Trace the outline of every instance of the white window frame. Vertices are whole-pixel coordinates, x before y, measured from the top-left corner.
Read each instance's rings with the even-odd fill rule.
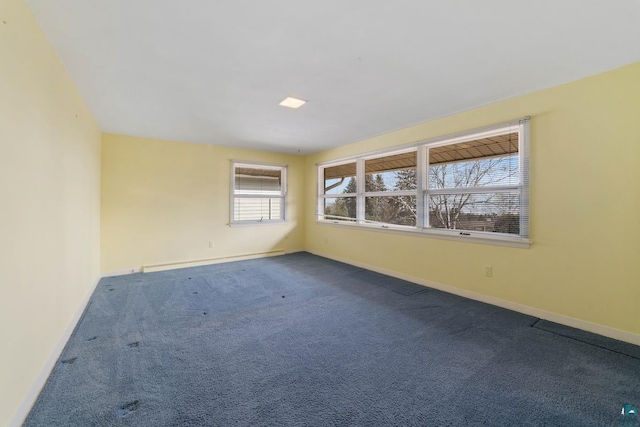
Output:
[[[529,233],[529,116],[517,120],[451,135],[425,140],[410,144],[320,163],[317,164],[317,208],[316,218],[318,223],[346,227],[366,228],[372,230],[437,238],[526,248],[530,246]],[[492,188],[476,187],[454,190],[467,193],[486,192],[490,190],[505,191],[516,190],[520,192],[520,235],[490,232],[429,228],[427,203],[429,194],[446,193],[451,190],[428,189],[428,149],[513,132],[518,132],[519,156],[519,184]],[[365,171],[364,164],[366,160],[410,151],[417,150],[417,191],[407,191],[365,192]],[[324,194],[324,169],[356,161],[357,200],[355,221],[342,221],[325,219],[324,210],[325,199],[340,197],[340,194]],[[415,195],[417,199],[417,215],[415,227],[409,226],[376,223],[365,220],[365,196],[394,196],[396,195]]]
[[[229,225],[233,226],[242,225],[258,225],[283,223],[287,221],[286,211],[287,193],[287,165],[266,163],[262,162],[256,162],[233,160],[231,162],[230,185],[230,220]],[[250,168],[276,170],[280,170],[281,174],[281,180],[280,193],[276,195],[266,195],[257,193],[253,194],[237,194],[235,187],[236,169],[241,167]],[[241,199],[256,198],[281,198],[280,209],[280,214],[281,218],[277,219],[245,220],[234,220],[235,216],[235,200],[239,198]]]
[[[357,183],[362,182],[362,193],[358,193],[357,197],[361,197],[362,201],[358,205],[363,205],[361,221],[365,224],[369,224],[386,229],[391,227],[393,228],[410,230],[415,228],[411,226],[391,224],[382,224],[374,221],[366,220],[366,197],[383,197],[406,196],[417,196],[417,190],[392,190],[372,192],[374,191],[366,192],[366,176],[365,167],[366,161],[387,156],[412,152],[416,152],[416,156],[419,156],[419,150],[415,147],[411,147],[409,148],[399,149],[377,153],[374,155],[364,155],[362,158],[362,167],[359,169],[357,165],[357,172],[362,172],[358,176]]]
[[[358,161],[362,161],[352,157],[344,159],[333,161],[321,168],[318,166],[318,194],[323,194],[322,199],[318,198],[318,212],[322,212],[324,208],[324,199],[328,198],[349,197],[354,197],[356,200],[356,205],[359,206],[364,203],[362,197],[358,196],[364,191],[364,183],[360,186],[360,181],[364,182],[364,167],[360,167]],[[357,188],[356,193],[324,194],[324,167],[328,167],[339,166],[352,163],[356,163],[356,186]],[[347,222],[354,223],[363,219],[364,218],[357,218],[353,219],[349,219]],[[336,223],[339,221],[329,220],[324,220],[327,222]],[[358,207],[355,211],[358,213],[362,210]]]

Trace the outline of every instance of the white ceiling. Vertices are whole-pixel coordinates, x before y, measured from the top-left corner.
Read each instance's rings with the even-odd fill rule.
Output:
[[[570,81],[640,60],[640,0],[319,0],[162,0],[27,0],[103,132],[293,153],[305,154],[374,136],[518,95]],[[296,111],[277,104],[289,94],[310,101]]]

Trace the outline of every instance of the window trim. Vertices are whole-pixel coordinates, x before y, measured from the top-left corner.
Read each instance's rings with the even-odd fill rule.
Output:
[[[408,235],[419,235],[433,238],[526,248],[530,246],[529,202],[530,184],[529,156],[530,116],[489,126],[425,140],[328,161],[317,163],[317,185],[316,220],[318,224],[396,233]],[[428,152],[429,148],[447,145],[504,134],[516,130],[519,134],[518,145],[520,183],[512,186],[478,187],[472,188],[472,193],[488,192],[490,189],[500,191],[512,191],[516,188],[520,193],[520,229],[525,231],[519,235],[511,235],[504,233],[462,230],[452,230],[428,227],[427,209],[428,195],[440,192],[450,194],[452,189],[428,189]],[[370,159],[417,150],[417,190],[410,195],[416,195],[416,204],[417,215],[415,227],[390,224],[371,223],[365,220],[364,203],[366,196],[385,196],[402,195],[395,191],[365,193],[365,174],[364,161]],[[340,197],[340,194],[324,194],[324,168],[356,162],[357,200],[356,217],[355,221],[342,221],[326,219],[324,213],[324,199]],[[454,189],[454,191],[469,192],[469,188]]]
[[[284,164],[277,164],[271,163],[236,160],[231,160],[230,175],[230,213],[229,226],[245,226],[264,225],[281,224],[287,222],[287,206],[288,180],[288,165]],[[239,167],[249,167],[271,169],[281,169],[281,184],[280,195],[267,196],[267,198],[281,198],[281,219],[253,220],[234,220],[235,214],[235,198],[265,198],[265,195],[236,195],[235,190],[235,185],[236,169]]]

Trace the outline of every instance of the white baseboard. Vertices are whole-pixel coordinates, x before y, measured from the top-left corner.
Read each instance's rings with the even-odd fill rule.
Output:
[[[138,267],[136,268],[124,269],[105,272],[101,273],[101,277],[103,278],[105,277],[109,277],[125,275],[136,273],[138,273],[142,271],[142,267]]]
[[[18,427],[23,424],[32,407],[36,401],[50,374],[82,316],[91,296],[95,290],[101,278],[97,278],[85,296],[79,306],[71,321],[56,344],[52,352],[46,362],[41,371],[32,384],[27,394],[14,413],[8,425],[10,427]]]
[[[164,271],[174,269],[214,264],[228,262],[250,259],[304,252],[304,249],[295,249],[291,250],[276,250],[267,252],[211,258],[207,259],[180,261],[162,264],[150,265],[126,269],[109,271],[101,273],[101,277],[111,277],[131,274],[145,272]]]
[[[235,255],[223,256],[211,258],[195,260],[189,260],[142,266],[141,270],[143,273],[164,271],[181,268],[201,266],[236,261],[284,255],[286,251],[279,249],[270,251]]]
[[[293,249],[291,250],[287,250],[285,252],[284,250],[285,254],[289,254],[305,252],[307,251],[304,249]]]
[[[640,335],[634,333],[579,319],[510,301],[451,286],[428,280],[372,265],[315,251],[307,251],[313,254],[387,275],[435,289],[485,303],[497,306],[553,322],[633,344],[640,345]]]

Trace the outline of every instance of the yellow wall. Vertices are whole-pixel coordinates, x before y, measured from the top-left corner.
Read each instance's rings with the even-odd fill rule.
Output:
[[[303,249],[450,286],[640,335],[640,196],[640,63],[582,80],[302,158],[295,156],[101,134],[55,53],[23,0],[0,1],[0,191],[3,203],[0,212],[0,338],[3,345],[0,362],[0,425],[7,424],[48,362],[102,269],[106,272],[139,268],[145,265],[278,250],[291,251]],[[531,115],[531,249],[517,249],[316,224],[315,218],[316,173],[315,163],[498,123],[526,115]],[[275,225],[229,227],[230,159],[289,164],[288,223]],[[482,277],[483,265],[493,265],[493,278]]]
[[[139,268],[144,265],[158,264],[255,253],[281,249],[289,252],[302,250],[304,246],[303,216],[304,158],[296,156],[235,149],[217,146],[163,141],[115,135],[104,135],[102,157],[102,272],[108,272]],[[288,222],[280,224],[229,227],[230,160],[256,161],[288,165]],[[213,241],[213,248],[209,248],[209,241]]]
[[[460,114],[320,153],[306,158],[306,250],[373,266],[387,270],[622,330],[640,335],[640,62],[610,72],[487,106]],[[527,115],[531,116],[531,249],[521,249],[360,230],[316,223],[314,215],[316,203],[316,176],[315,163],[498,123]],[[483,277],[483,265],[493,265],[493,278]]]
[[[0,358],[0,425],[6,425],[45,366],[99,275],[100,132],[51,46],[23,0],[3,0],[0,4],[0,130],[0,192],[2,199],[0,214],[0,340],[2,347]]]

